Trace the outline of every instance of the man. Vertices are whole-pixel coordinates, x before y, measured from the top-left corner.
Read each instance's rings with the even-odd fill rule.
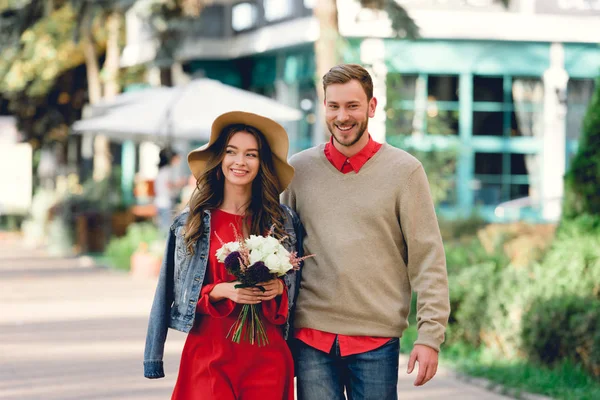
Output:
[[[302,400],[344,400],[344,390],[350,399],[397,399],[399,338],[407,326],[412,291],[417,292],[417,318],[418,336],[406,371],[410,374],[418,361],[418,373],[414,385],[423,385],[436,374],[439,347],[443,340],[450,309],[444,251],[426,175],[420,162],[403,150],[375,142],[368,133],[368,119],[374,116],[377,103],[370,74],[359,65],[338,65],[323,76],[327,126],[331,134],[331,141],[296,154],[290,161],[297,172],[281,199],[297,212],[305,228],[304,251],[315,256],[306,260],[301,271],[301,287],[295,313],[295,346],[298,398]]]

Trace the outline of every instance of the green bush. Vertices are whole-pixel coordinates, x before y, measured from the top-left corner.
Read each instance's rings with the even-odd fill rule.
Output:
[[[546,300],[538,299],[523,316],[522,343],[528,357],[534,361],[542,362],[551,365],[564,360],[569,360],[582,365],[593,375],[600,378],[600,302],[598,298],[570,296],[566,297],[557,297]]]
[[[463,342],[475,346],[484,345],[489,349],[509,358],[529,354],[522,341],[522,332],[529,327],[530,322],[523,315],[533,303],[554,297],[577,296],[600,298],[600,248],[597,234],[589,230],[585,232],[572,221],[565,225],[541,262],[533,262],[525,265],[510,263],[500,249],[506,246],[500,244],[498,250],[491,254],[481,250],[481,246],[474,242],[463,245],[446,245],[447,253],[452,313],[450,319],[451,328],[448,335],[449,343]],[[567,329],[561,324],[557,324],[556,329]],[[559,331],[556,335],[563,336],[565,332]],[[591,225],[587,219],[585,225]]]
[[[596,88],[588,107],[583,123],[583,130],[577,153],[571,162],[571,166],[565,177],[565,196],[563,204],[563,218],[570,219],[586,214],[600,216],[600,196],[598,196],[598,182],[600,182],[600,77],[596,83]]]
[[[163,239],[158,229],[154,224],[147,222],[131,224],[128,228],[125,236],[118,238],[112,238],[108,245],[104,255],[106,260],[114,267],[118,269],[126,270],[130,270],[130,262],[131,256],[143,243],[151,249],[158,247],[164,248],[164,246],[157,246],[154,244]]]

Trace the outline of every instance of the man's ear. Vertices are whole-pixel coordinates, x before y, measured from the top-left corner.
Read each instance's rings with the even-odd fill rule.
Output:
[[[375,114],[375,110],[377,105],[377,99],[374,97],[372,97],[368,105],[368,116],[369,118],[373,118]]]

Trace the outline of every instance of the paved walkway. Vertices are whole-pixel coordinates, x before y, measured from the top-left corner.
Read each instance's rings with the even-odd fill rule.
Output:
[[[150,380],[142,378],[142,361],[147,319],[156,282],[152,279],[134,279],[125,274],[91,266],[85,259],[55,259],[45,257],[43,253],[24,249],[17,242],[0,237],[0,399],[47,400],[128,399],[161,400],[168,399],[175,381],[180,353],[185,336],[177,331],[169,331],[165,354],[166,379]],[[415,389],[412,385],[416,371],[411,376],[401,373],[399,379],[399,399],[454,399],[501,400],[506,398],[452,379],[452,375],[442,370],[435,379],[423,387]],[[406,359],[401,359],[401,372],[406,366]]]

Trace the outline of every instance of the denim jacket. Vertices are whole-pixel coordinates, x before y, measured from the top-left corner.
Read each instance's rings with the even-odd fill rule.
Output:
[[[184,230],[189,211],[187,209],[175,219],[170,230],[149,320],[144,356],[144,376],[151,379],[164,377],[163,358],[168,327],[187,333],[192,329],[196,315],[196,305],[198,301],[207,268],[210,236],[210,227],[211,213],[207,209],[203,217],[203,227],[204,231],[196,244],[194,255],[187,250],[184,239]],[[301,257],[302,245],[302,227],[296,214],[288,206],[282,205],[285,217],[284,230],[289,239],[284,242],[285,247],[290,251],[297,251]],[[299,274],[291,270],[283,279],[287,287],[288,293],[288,319],[283,328],[286,341],[290,330],[290,319],[292,315],[299,288],[298,282]]]

